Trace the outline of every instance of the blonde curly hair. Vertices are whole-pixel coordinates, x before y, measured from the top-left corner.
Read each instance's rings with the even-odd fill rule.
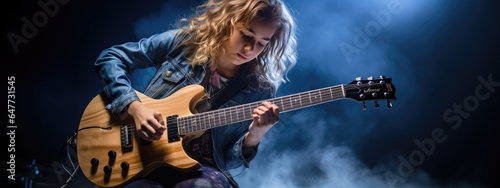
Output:
[[[253,74],[258,76],[259,80],[259,84],[265,82],[270,83],[277,89],[281,83],[288,81],[286,75],[290,69],[295,65],[297,57],[296,48],[297,45],[295,33],[295,21],[287,7],[283,3],[278,0],[209,0],[197,7],[195,15],[190,19],[184,18],[179,21],[179,32],[184,34],[178,34],[182,41],[180,46],[186,46],[184,56],[190,60],[193,66],[198,65],[207,64],[210,66],[216,66],[220,58],[225,53],[223,47],[224,43],[228,40],[232,32],[233,28],[240,29],[248,28],[253,21],[273,21],[279,24],[275,33],[262,52],[253,61],[257,62]]]

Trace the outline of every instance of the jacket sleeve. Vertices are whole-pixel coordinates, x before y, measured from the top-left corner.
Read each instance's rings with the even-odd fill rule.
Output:
[[[141,69],[160,65],[166,56],[175,49],[178,44],[175,36],[176,34],[175,30],[154,35],[148,38],[144,38],[137,42],[131,42],[120,45],[116,45],[103,51],[94,64],[97,73],[102,87],[110,102],[106,107],[115,117],[119,117],[123,109],[131,102],[139,99],[131,85],[130,81],[126,74],[132,72],[136,69]]]

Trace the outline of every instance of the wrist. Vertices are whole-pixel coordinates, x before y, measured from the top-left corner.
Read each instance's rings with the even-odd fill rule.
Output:
[[[244,140],[243,141],[243,149],[248,148],[252,148],[258,145],[262,139],[263,137],[264,136],[259,136],[255,135],[250,132],[248,132],[245,136]]]
[[[137,107],[139,107],[137,106],[143,103],[139,102],[141,101],[135,100],[131,102],[125,107],[124,112],[125,112],[130,115],[135,112]]]

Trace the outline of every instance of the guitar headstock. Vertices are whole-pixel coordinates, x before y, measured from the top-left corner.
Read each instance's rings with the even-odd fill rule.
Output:
[[[350,98],[359,102],[363,102],[363,110],[366,110],[366,106],[365,101],[375,101],[375,108],[379,108],[380,106],[377,101],[383,101],[381,100],[387,101],[387,107],[389,108],[393,107],[389,100],[396,100],[395,94],[396,90],[391,78],[385,78],[385,76],[380,76],[380,79],[375,79],[372,77],[368,77],[367,80],[364,80],[360,77],[356,78],[356,80],[346,85],[344,85],[345,95],[346,98]]]

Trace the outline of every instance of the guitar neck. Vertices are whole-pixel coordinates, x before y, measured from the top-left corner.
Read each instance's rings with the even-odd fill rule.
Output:
[[[260,106],[263,101],[256,102],[220,109],[178,118],[177,121],[179,135],[184,135],[193,132],[210,129],[217,127],[250,120],[252,119],[253,110],[259,106]],[[280,109],[280,113],[286,112],[298,109],[316,105],[344,98],[346,97],[344,86],[343,84],[340,85],[314,90],[266,100],[271,103],[277,105]]]

